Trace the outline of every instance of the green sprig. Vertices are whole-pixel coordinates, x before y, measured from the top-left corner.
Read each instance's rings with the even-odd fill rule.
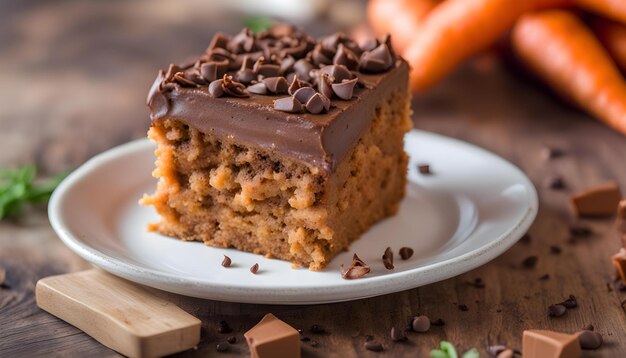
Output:
[[[36,181],[37,170],[34,165],[26,165],[18,168],[0,168],[0,220],[12,216],[19,216],[27,204],[46,203],[57,186],[65,177],[67,173],[60,174],[46,180]]]
[[[257,34],[264,31],[268,30],[272,26],[274,22],[270,18],[262,16],[249,16],[244,21],[245,28],[246,27],[252,31],[252,33]]]
[[[445,341],[441,341],[439,349],[432,350],[430,353],[430,358],[458,358],[458,354],[453,344],[449,342]],[[467,352],[463,353],[462,358],[479,358],[480,356],[478,351],[474,347]]]

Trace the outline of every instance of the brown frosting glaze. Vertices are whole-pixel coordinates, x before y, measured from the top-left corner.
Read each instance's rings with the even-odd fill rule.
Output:
[[[358,79],[359,85],[355,87],[350,99],[346,100],[333,96],[329,110],[314,114],[304,111],[305,102],[300,113],[290,113],[275,109],[274,101],[289,95],[272,93],[258,94],[245,90],[245,86],[232,80],[238,69],[228,71],[223,80],[204,81],[198,79],[196,85],[188,84],[180,71],[177,77],[171,69],[166,73],[161,70],[148,95],[151,121],[175,119],[201,131],[215,136],[221,140],[263,150],[283,156],[303,161],[318,168],[326,175],[332,172],[343,158],[354,146],[373,117],[378,99],[386,97],[393,90],[407,91],[409,66],[402,58],[396,58],[384,71],[351,71],[353,78]],[[230,86],[237,86],[237,96],[229,96],[230,90],[224,87],[223,82],[228,82]],[[247,84],[251,86],[262,83],[263,77],[259,75],[259,80]],[[369,53],[364,53],[361,57],[367,57]],[[324,43],[322,38],[317,46]],[[317,89],[314,79],[312,86]],[[324,64],[318,64],[323,70]],[[168,82],[168,75],[173,81]],[[226,48],[228,42],[223,41]],[[184,71],[186,67],[178,67]]]

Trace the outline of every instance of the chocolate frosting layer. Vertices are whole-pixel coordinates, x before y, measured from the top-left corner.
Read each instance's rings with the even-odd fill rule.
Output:
[[[365,68],[349,71],[342,65],[329,65],[317,63],[318,71],[314,65],[308,80],[314,83],[301,81],[297,69],[303,66],[291,66],[283,75],[293,74],[289,82],[300,87],[312,86],[319,91],[314,98],[307,97],[308,102],[298,106],[275,106],[275,101],[286,97],[286,91],[257,91],[264,84],[272,86],[278,82],[284,87],[283,77],[263,77],[258,71],[275,74],[277,70],[261,58],[256,64],[257,72],[250,77],[249,59],[244,58],[242,66],[226,72],[223,79],[215,79],[215,70],[210,71],[212,81],[205,80],[192,69],[208,66],[200,59],[193,65],[177,67],[172,64],[167,72],[160,72],[148,95],[148,104],[152,121],[175,119],[203,132],[214,135],[221,140],[261,149],[306,162],[321,169],[324,174],[332,172],[339,162],[356,143],[374,115],[376,105],[392,91],[407,91],[408,73],[409,69],[407,63],[386,50],[387,39],[374,49],[361,54]],[[339,61],[346,61],[346,56],[350,57],[351,66],[357,66],[354,51],[346,55],[346,49],[340,41],[350,44],[343,35],[332,35],[312,45],[310,38],[298,33],[299,38],[306,38],[302,42],[314,49],[300,57],[305,66],[333,57]],[[222,48],[218,48],[220,56],[227,54],[225,49],[246,45],[249,51],[254,51],[254,45],[243,40],[248,32],[243,32],[229,40],[223,34],[217,34],[208,51],[221,43]],[[243,68],[246,72],[246,80],[258,76],[256,80],[249,81],[248,86],[256,86],[247,92],[246,86],[234,80]],[[294,51],[282,50],[289,53],[290,63],[273,58],[276,67],[286,67],[299,60],[291,58]],[[333,85],[337,93],[324,93],[322,81],[327,81],[331,90]],[[355,78],[358,84],[350,94],[345,88],[352,88]],[[304,47],[297,41],[292,41],[294,48]],[[391,55],[394,59],[392,63],[387,63]],[[321,47],[329,42],[331,47]]]

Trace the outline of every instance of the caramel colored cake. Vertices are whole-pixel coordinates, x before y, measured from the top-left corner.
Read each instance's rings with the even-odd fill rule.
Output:
[[[152,123],[148,135],[157,144],[155,176],[159,178],[155,194],[143,197],[142,204],[154,206],[162,220],[149,228],[180,239],[201,241],[210,246],[229,247],[290,261],[317,271],[376,222],[396,212],[406,189],[407,156],[403,150],[403,136],[411,128],[407,62],[393,55],[388,38],[358,44],[340,33],[317,40],[290,27],[280,26],[256,35],[246,30],[232,37],[217,33],[204,54],[188,65],[169,65],[168,71],[160,71],[148,97]]]

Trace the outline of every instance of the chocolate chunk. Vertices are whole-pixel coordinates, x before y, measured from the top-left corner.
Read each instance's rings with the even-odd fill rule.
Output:
[[[251,52],[254,48],[255,40],[253,35],[249,29],[244,28],[240,33],[236,35],[227,43],[226,48],[231,52],[237,54],[244,52]]]
[[[224,91],[222,87],[223,81],[224,80],[220,79],[214,81],[209,84],[208,90],[209,94],[213,97],[216,98],[220,97],[224,95]]]
[[[316,93],[306,102],[305,106],[306,110],[311,113],[316,114],[323,112],[325,109],[324,101],[322,100],[322,96],[320,93]]]
[[[355,253],[353,256],[352,262],[350,267],[346,268],[341,264],[341,272],[342,278],[347,279],[356,279],[360,278],[364,276],[370,272],[370,267],[357,256]]]
[[[604,217],[613,215],[616,213],[616,209],[622,197],[619,187],[615,182],[608,182],[608,183],[590,188],[571,197],[570,199],[571,205],[576,215],[580,217]]]
[[[292,71],[295,63],[295,59],[291,56],[286,56],[288,57],[283,58],[279,66],[279,73],[282,75],[286,75],[287,73]]]
[[[555,177],[548,180],[548,187],[551,189],[556,190],[560,190],[565,188],[565,184],[562,178],[560,177]]]
[[[327,74],[323,73],[319,75],[318,86],[318,91],[322,94],[329,98],[332,98],[333,94],[332,85],[332,80]]]
[[[502,352],[508,349],[507,348],[507,347],[503,345],[491,345],[493,346],[489,346],[487,350],[490,355],[495,357]]]
[[[237,342],[237,338],[235,336],[231,336],[227,338],[227,342],[230,344],[235,344]]]
[[[247,91],[251,93],[263,95],[265,95],[268,93],[266,85],[262,82],[258,82],[260,83],[257,83],[247,87]]]
[[[323,334],[327,333],[324,327],[321,326],[317,324],[313,324],[309,329],[310,332],[314,334]]]
[[[377,39],[373,37],[369,37],[364,39],[360,44],[359,42],[359,46],[362,52],[370,51],[378,47],[379,43]]]
[[[418,316],[414,317],[411,323],[411,328],[414,332],[418,332],[422,333],[427,332],[430,328],[431,324],[430,320],[427,316],[423,315]]]
[[[322,46],[326,49],[328,49],[332,51],[336,50],[338,45],[340,44],[342,40],[346,38],[344,34],[340,32],[336,32],[336,33],[324,37],[319,41]]]
[[[244,334],[250,350],[251,356],[257,358],[284,357],[299,357],[301,353],[301,347],[300,336],[297,330],[280,320],[270,313],[269,313],[256,325]]]
[[[229,256],[224,255],[224,258],[221,264],[224,267],[230,267],[232,262]]]
[[[380,343],[372,341],[369,341],[365,343],[364,346],[367,350],[377,352],[381,352],[385,349],[384,348]]]
[[[223,77],[226,72],[228,68],[228,61],[224,60],[219,62],[215,61],[210,61],[205,63],[200,66],[200,74],[206,81],[210,82],[214,81]]]
[[[418,166],[417,167],[420,174],[427,175],[431,174],[430,166],[429,164],[421,163],[423,164],[418,164]]]
[[[331,85],[332,90],[336,96],[342,99],[347,100],[351,99],[353,94],[354,87],[359,79],[355,79],[349,80],[344,80],[340,83],[335,83]]]
[[[390,270],[394,270],[393,257],[393,252],[390,247],[387,247],[382,257],[383,263],[386,269]]]
[[[311,340],[310,342],[310,346],[313,347],[317,347],[319,344],[319,342],[315,340]]]
[[[300,88],[294,92],[293,97],[298,101],[303,104],[307,103],[311,97],[318,93],[313,88],[309,87],[302,87],[304,88]]]
[[[311,77],[310,76],[310,71],[314,69],[313,65],[306,60],[302,59],[296,61],[293,68],[298,78],[299,79],[305,81],[310,81]]]
[[[399,249],[399,254],[402,260],[407,260],[413,256],[414,251],[412,248],[408,247],[403,247]]]
[[[570,294],[568,298],[560,304],[566,307],[567,308],[573,308],[577,307],[577,301],[575,296]]]
[[[546,274],[542,275],[539,279],[543,281],[547,280],[551,277],[550,276],[549,274]]]
[[[345,66],[348,70],[357,70],[359,63],[358,58],[352,50],[346,48],[343,44],[339,44],[337,51],[333,59],[333,64],[337,65],[341,65]]]
[[[571,335],[545,330],[525,330],[523,334],[522,350],[524,357],[560,358],[576,358],[580,357],[581,353],[577,335]]]
[[[469,309],[467,305],[463,304],[459,304],[458,307],[459,310],[464,311],[468,311]]]
[[[485,288],[485,284],[483,280],[480,278],[476,278],[473,282],[469,283],[473,286],[477,288]]]
[[[235,80],[242,83],[243,84],[247,85],[256,80],[257,76],[253,70],[251,69],[245,68],[247,69],[242,69],[238,71],[235,75]]]
[[[393,65],[393,61],[392,54],[390,50],[387,45],[383,43],[371,51],[367,51],[362,54],[360,60],[359,70],[362,72],[369,72],[374,73],[383,72],[389,69]]]
[[[230,347],[227,342],[221,342],[216,345],[216,350],[219,352],[225,352],[229,351]]]
[[[284,77],[267,77],[262,80],[266,87],[269,92],[276,94],[287,94],[288,92],[289,84]]]
[[[553,245],[551,246],[550,247],[550,252],[553,254],[560,254],[562,251],[560,247],[559,246],[555,246]]]
[[[217,330],[220,333],[228,333],[232,332],[232,330],[227,322],[222,320],[222,321],[219,322]]]
[[[612,256],[612,262],[619,275],[623,283],[626,283],[626,250],[625,248],[621,248],[617,253]]]
[[[200,71],[198,68],[193,67],[184,71],[184,77],[194,83],[197,87],[208,84],[207,83],[207,81],[201,76]]]
[[[290,84],[288,89],[288,93],[293,96],[294,96],[296,91],[299,89],[300,89],[300,83],[296,76],[293,76]]]
[[[233,65],[232,63],[234,62],[235,58],[228,50],[221,48],[216,48],[208,52],[208,60],[211,61],[221,62],[225,61],[228,63],[228,67],[230,70]],[[240,65],[241,64],[237,64],[233,69],[237,69]]]
[[[537,263],[538,259],[538,257],[536,256],[529,256],[522,261],[522,265],[524,268],[531,269],[535,267]]]
[[[600,348],[603,342],[602,334],[588,330],[584,330],[578,333],[578,337],[579,343],[581,348],[587,350],[594,350]]]
[[[311,53],[311,58],[314,64],[318,66],[323,65],[328,65],[333,63],[332,59],[334,55],[333,51],[329,49],[325,48],[320,44],[317,44]]]
[[[393,342],[400,342],[408,340],[408,338],[403,330],[397,329],[396,327],[392,327],[390,332],[390,336]]]
[[[553,304],[555,305],[550,305],[548,308],[548,315],[551,317],[559,317],[565,314],[565,313],[567,309],[564,305],[560,304]]]
[[[249,96],[245,90],[245,86],[241,83],[232,80],[232,76],[228,75],[224,75],[222,82],[222,90],[227,94],[234,97],[240,97],[240,98]]]
[[[219,48],[225,49],[230,39],[230,37],[224,33],[218,32],[213,37],[206,51],[208,52],[214,49]]]
[[[259,266],[258,263],[256,263],[250,268],[250,272],[254,274],[257,274],[259,270]]]
[[[342,65],[330,65],[322,67],[318,72],[318,76],[324,74],[328,75],[331,83],[340,83],[345,80],[349,80],[353,78],[353,76],[349,69]]]
[[[592,235],[593,234],[592,230],[588,227],[580,226],[571,226],[569,230],[570,234],[575,237],[588,237]]]
[[[293,97],[286,97],[274,101],[274,109],[280,111],[291,113],[297,113],[302,112],[302,106],[300,102]]]
[[[432,326],[443,326],[445,325],[445,321],[440,318],[438,318],[438,319],[432,322],[431,323]]]

